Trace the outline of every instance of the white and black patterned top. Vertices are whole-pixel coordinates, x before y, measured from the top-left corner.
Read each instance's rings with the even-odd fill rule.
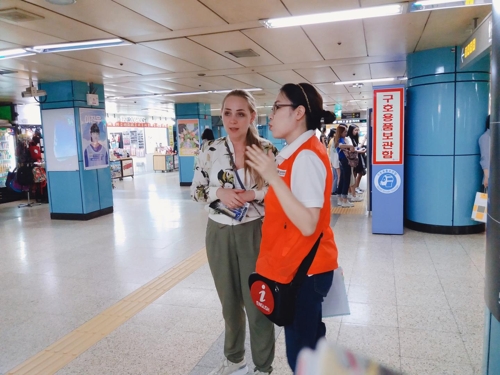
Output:
[[[197,202],[210,203],[218,199],[216,193],[218,188],[241,188],[231,165],[231,160],[225,143],[226,141],[230,151],[234,154],[234,148],[232,143],[228,137],[223,137],[213,141],[205,142],[202,147],[195,166],[194,176],[191,188],[191,198]],[[255,193],[257,209],[251,204],[247,215],[241,222],[234,220],[207,207],[210,219],[222,224],[231,225],[236,225],[258,219],[264,214],[263,201],[268,189],[267,182],[262,189],[258,189],[254,179],[250,174],[244,175],[244,169],[239,169],[238,173],[247,190],[253,190]],[[279,151],[268,141],[259,137],[261,146],[266,153],[271,149],[276,156]]]

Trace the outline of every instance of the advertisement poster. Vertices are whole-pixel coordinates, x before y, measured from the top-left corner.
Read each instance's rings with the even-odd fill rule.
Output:
[[[133,160],[131,159],[124,159],[126,160],[122,160],[123,176],[124,177],[129,176],[133,176],[134,172],[133,167]]]
[[[199,119],[178,119],[178,138],[179,156],[195,156],[199,148],[200,141],[199,140]]]
[[[80,108],[80,120],[84,168],[86,170],[105,168],[109,167],[109,157],[107,137],[107,128],[105,118],[105,110],[101,109],[94,109]]]
[[[62,109],[42,110],[44,143],[47,171],[79,171],[77,149],[77,135],[75,124],[75,116],[73,108],[66,108]]]

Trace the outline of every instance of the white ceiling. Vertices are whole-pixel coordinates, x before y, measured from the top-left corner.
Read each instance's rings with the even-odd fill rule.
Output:
[[[406,55],[415,51],[462,44],[470,34],[474,17],[480,22],[491,10],[491,6],[484,6],[406,14],[388,17],[277,29],[266,29],[257,20],[265,18],[307,14],[395,3],[400,1],[382,0],[156,0],[79,0],[72,6],[53,5],[44,0],[0,0],[0,10],[16,8],[44,17],[38,20],[15,23],[0,20],[0,49],[73,41],[118,37],[136,43],[128,46],[53,54],[38,55],[0,61],[0,69],[18,70],[16,74],[0,75],[0,101],[31,103],[34,99],[23,99],[20,94],[29,84],[30,76],[35,82],[49,82],[63,80],[78,80],[105,84],[106,96],[117,96],[259,87],[264,91],[254,93],[260,107],[272,104],[281,85],[290,82],[308,82],[315,85],[328,105],[341,105],[344,109],[359,110],[371,106],[372,86],[366,83],[362,88],[334,85],[335,81],[403,76],[406,71]],[[212,108],[219,108],[223,94],[132,99],[124,99],[106,103],[107,111],[144,115],[151,111],[172,106],[174,102],[203,102],[212,104]],[[258,57],[235,58],[226,51],[248,49],[258,52]]]

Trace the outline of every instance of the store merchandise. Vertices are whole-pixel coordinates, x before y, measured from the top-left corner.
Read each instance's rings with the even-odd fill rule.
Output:
[[[0,128],[0,188],[6,187],[6,181],[8,172],[14,170],[16,166],[15,153],[15,139],[14,132],[12,128]]]

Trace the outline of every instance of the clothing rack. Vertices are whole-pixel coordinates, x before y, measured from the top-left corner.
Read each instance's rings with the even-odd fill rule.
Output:
[[[27,190],[28,203],[24,204],[20,204],[19,203],[18,208],[29,207],[37,206],[42,204],[43,203],[31,202],[30,198],[30,194],[31,186],[29,190]]]

